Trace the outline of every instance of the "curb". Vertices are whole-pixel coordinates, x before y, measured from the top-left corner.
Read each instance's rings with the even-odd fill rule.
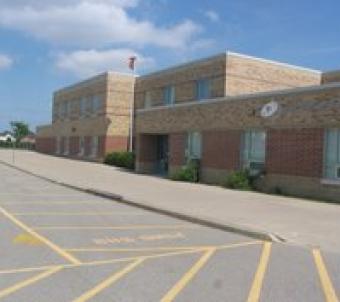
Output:
[[[231,224],[226,224],[192,216],[148,205],[127,199],[120,195],[98,190],[68,184],[34,173],[0,160],[0,163],[4,165],[24,173],[61,186],[81,192],[108,199],[123,204],[131,206],[149,211],[174,218],[186,221],[192,223],[220,230],[234,233],[247,236],[256,239],[275,242],[285,242],[285,239],[275,234],[243,227]]]

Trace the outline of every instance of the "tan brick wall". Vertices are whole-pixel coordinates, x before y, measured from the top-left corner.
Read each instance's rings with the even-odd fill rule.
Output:
[[[138,133],[161,133],[184,132],[192,130],[236,129],[255,128],[311,128],[340,127],[340,84],[339,87],[317,87],[313,90],[294,90],[290,92],[280,93],[270,93],[259,95],[236,97],[232,97],[215,101],[209,101],[202,103],[191,103],[185,106],[177,106],[170,108],[155,108],[152,110],[139,111],[136,119]],[[280,107],[278,113],[272,117],[265,119],[261,117],[260,112],[263,106],[274,99],[277,101]]]
[[[291,66],[259,59],[244,56],[235,54],[228,54],[226,70],[227,74],[226,95],[237,95],[249,93],[268,91],[304,86],[319,85],[321,82],[321,74],[302,69],[303,68],[295,68]]]
[[[135,98],[136,108],[144,108],[144,104],[146,91],[150,91],[152,103],[152,105],[161,105],[163,101],[163,88],[169,85],[175,86],[176,94],[176,102],[180,103],[192,101],[195,99],[196,86],[196,80],[206,78],[211,80],[211,93],[213,97],[220,97],[225,95],[225,77],[226,55],[218,55],[218,56],[195,62],[185,65],[153,74],[138,78],[136,82],[136,91]]]

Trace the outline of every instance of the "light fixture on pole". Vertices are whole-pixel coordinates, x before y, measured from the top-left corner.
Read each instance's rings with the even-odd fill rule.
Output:
[[[129,147],[129,151],[132,152],[133,150],[133,141],[134,117],[134,92],[132,96],[131,98],[130,109],[130,135],[129,133],[130,138]],[[135,76],[135,67],[137,59],[137,57],[135,56],[131,56],[129,59],[129,69],[132,71],[134,76]],[[133,90],[134,91],[134,87]]]

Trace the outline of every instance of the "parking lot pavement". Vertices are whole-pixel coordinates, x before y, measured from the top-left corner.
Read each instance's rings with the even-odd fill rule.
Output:
[[[302,247],[260,241],[243,236],[198,225],[132,207],[62,187],[2,166],[0,172],[0,256],[0,301],[31,302],[48,301],[193,301],[283,301],[318,301],[337,302],[340,291],[340,255]]]

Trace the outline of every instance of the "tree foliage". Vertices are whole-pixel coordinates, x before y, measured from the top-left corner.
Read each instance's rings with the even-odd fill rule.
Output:
[[[28,124],[27,124],[23,122],[17,121],[13,121],[10,123],[12,130],[13,134],[14,132],[14,137],[19,141],[24,137],[28,135],[30,133]]]

